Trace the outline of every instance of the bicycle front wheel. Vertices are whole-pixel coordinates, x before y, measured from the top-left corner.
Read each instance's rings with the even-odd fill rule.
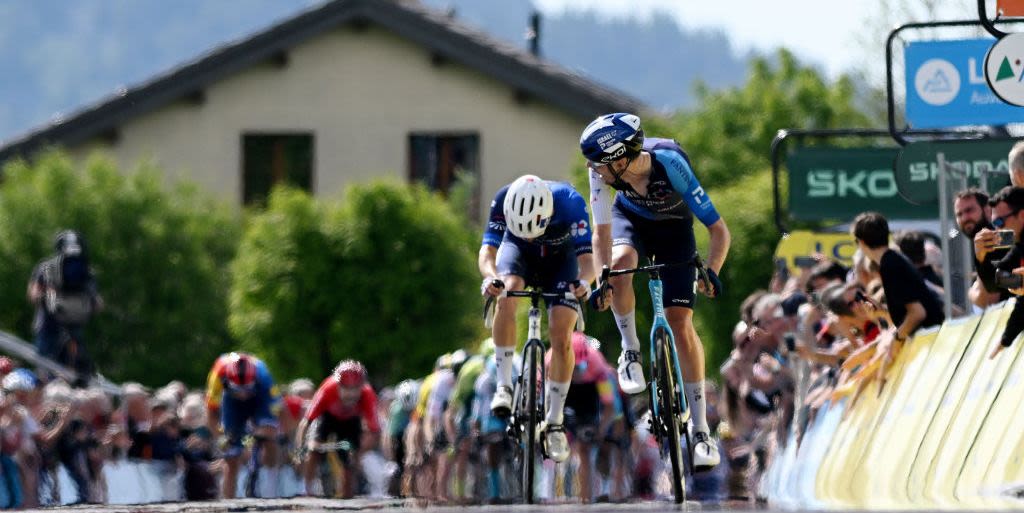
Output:
[[[522,486],[525,503],[534,504],[534,486],[536,459],[536,447],[537,427],[539,423],[538,404],[539,387],[537,378],[538,374],[538,351],[533,347],[528,347],[527,364],[523,372],[524,391],[526,395],[526,403],[527,415],[525,424],[526,448],[523,459],[523,481]]]
[[[678,398],[675,380],[676,376],[672,364],[671,340],[662,328],[655,333],[654,342],[656,348],[657,370],[656,378],[658,399],[659,421],[662,427],[662,433],[667,439],[667,446],[672,469],[672,485],[675,503],[685,503],[686,495],[683,466],[681,433],[682,423],[677,415],[682,406],[678,402]]]

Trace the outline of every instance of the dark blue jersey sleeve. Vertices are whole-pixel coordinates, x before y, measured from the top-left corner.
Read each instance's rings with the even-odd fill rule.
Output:
[[[706,227],[718,221],[720,217],[709,197],[701,186],[688,162],[680,153],[666,149],[658,149],[653,152],[654,157],[664,166],[668,173],[669,179],[674,189],[682,195],[690,210]]]
[[[591,233],[589,223],[590,218],[587,209],[587,201],[571,185],[555,181],[551,186],[555,204],[555,215],[569,223],[569,232],[577,255],[592,253]]]
[[[503,209],[504,199],[510,185],[504,185],[496,194],[490,205],[490,211],[486,227],[483,235],[482,244],[488,246],[499,247],[506,231],[506,224]]]

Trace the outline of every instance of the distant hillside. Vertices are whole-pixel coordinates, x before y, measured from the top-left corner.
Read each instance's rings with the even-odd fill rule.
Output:
[[[173,67],[196,58],[221,44],[257,32],[322,0],[233,0],[227,3],[204,0],[74,0],[0,1],[0,126],[0,143],[49,121],[60,112],[63,116],[113,93],[118,87],[135,85]],[[698,78],[714,88],[741,83],[745,74],[745,60],[733,55],[727,36],[715,31],[685,31],[672,22],[662,21],[646,25],[633,21],[601,21],[590,13],[571,13],[542,20],[542,55],[567,67],[639,98],[655,108],[671,109],[690,104],[692,82]],[[444,9],[454,6],[457,18],[512,44],[525,47],[524,32],[533,6],[531,0],[423,0],[426,5]]]
[[[601,20],[592,12],[571,12],[542,18],[540,47],[542,55],[591,78],[631,94],[654,108],[669,110],[690,105],[692,101],[692,84],[699,79],[713,89],[741,84],[746,76],[746,58],[735,55],[727,35],[717,30],[692,31],[681,27],[668,15],[648,23],[632,20]],[[454,9],[455,17],[516,45],[526,48],[525,35],[530,14],[534,9],[531,0],[504,0],[500,2],[472,0],[422,0],[427,4],[443,10]]]

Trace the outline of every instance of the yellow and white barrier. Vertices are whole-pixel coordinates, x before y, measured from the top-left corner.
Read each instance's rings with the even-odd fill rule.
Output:
[[[1024,504],[1014,493],[1024,487],[1024,356],[1020,340],[993,359],[987,358],[1002,334],[1013,302],[989,308],[983,314],[949,321],[937,329],[919,332],[900,352],[886,375],[886,382],[870,381],[820,411],[804,435],[799,448],[787,447],[767,471],[764,489],[770,503],[786,507],[846,509],[1020,509]]]

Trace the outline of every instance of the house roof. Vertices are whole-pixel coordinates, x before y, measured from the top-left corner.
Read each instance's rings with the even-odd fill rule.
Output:
[[[629,95],[607,88],[518,48],[500,42],[479,31],[459,23],[446,14],[435,11],[410,0],[335,0],[318,7],[310,9],[245,39],[218,47],[201,57],[85,107],[63,120],[35,129],[4,144],[0,149],[0,162],[19,155],[26,156],[49,144],[74,145],[112,131],[128,120],[155,110],[172,102],[199,94],[209,85],[253,65],[275,59],[293,47],[336,27],[346,24],[376,24],[426,48],[439,57],[478,70],[507,84],[517,91],[550,103],[573,115],[587,120],[605,112],[644,110],[642,103]]]

